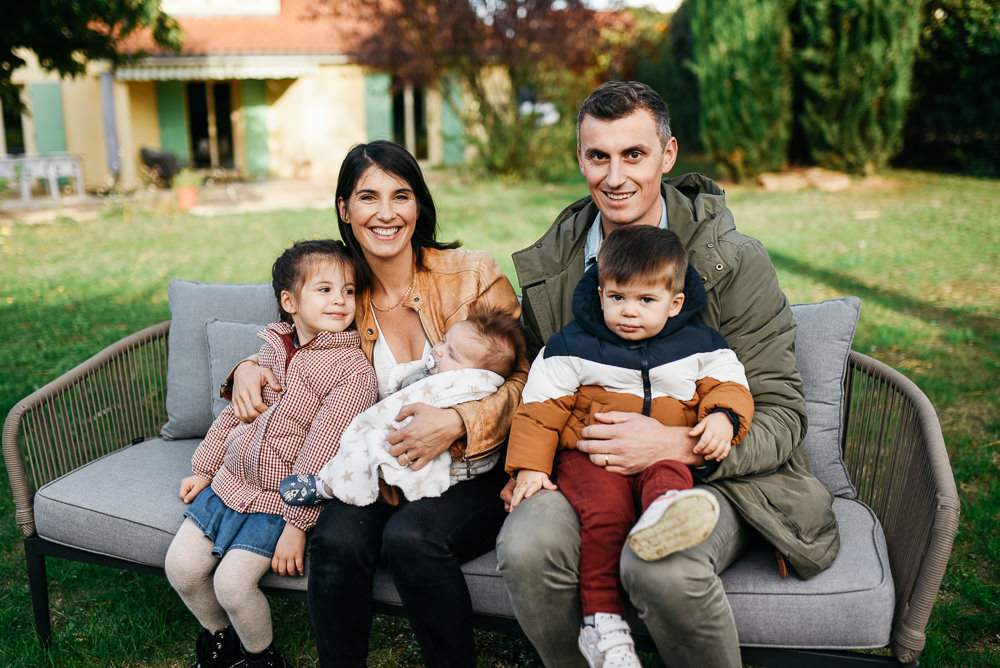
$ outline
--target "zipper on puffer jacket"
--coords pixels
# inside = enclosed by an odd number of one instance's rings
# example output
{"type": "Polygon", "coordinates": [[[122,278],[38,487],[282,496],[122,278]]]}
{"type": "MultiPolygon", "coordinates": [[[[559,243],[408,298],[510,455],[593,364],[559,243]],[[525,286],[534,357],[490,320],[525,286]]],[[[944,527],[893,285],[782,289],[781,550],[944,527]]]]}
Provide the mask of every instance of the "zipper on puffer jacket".
{"type": "Polygon", "coordinates": [[[643,396],[642,415],[646,416],[650,415],[652,398],[647,341],[645,340],[629,348],[636,349],[640,355],[640,367],[643,386],[643,396]]]}

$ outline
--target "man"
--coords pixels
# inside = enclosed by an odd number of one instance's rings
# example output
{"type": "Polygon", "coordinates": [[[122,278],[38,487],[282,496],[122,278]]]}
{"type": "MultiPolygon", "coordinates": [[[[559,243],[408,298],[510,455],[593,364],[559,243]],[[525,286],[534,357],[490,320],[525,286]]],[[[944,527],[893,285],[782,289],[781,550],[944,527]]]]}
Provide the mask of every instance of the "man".
{"type": "MultiPolygon", "coordinates": [[[[668,107],[654,90],[638,82],[608,82],[598,87],[583,104],[578,115],[578,160],[591,195],[567,207],[537,243],[513,255],[523,295],[523,311],[530,355],[534,355],[550,335],[572,320],[572,292],[610,230],[626,225],[658,225],[675,231],[682,239],[707,291],[708,301],[699,318],[721,332],[745,367],[756,410],[750,432],[722,463],[706,463],[691,450],[696,442],[684,427],[668,427],[642,414],[613,412],[595,414],[598,423],[585,428],[577,445],[596,464],[624,474],[638,473],[659,459],[675,459],[695,467],[696,476],[717,499],[722,510],[716,528],[702,544],[653,562],[641,561],[626,544],[621,557],[620,580],[634,608],[653,638],[661,657],[672,666],[740,666],[738,636],[719,575],[760,533],[802,577],[811,577],[831,565],[840,544],[830,494],[813,475],[800,442],[805,431],[805,404],[794,355],[794,321],[768,255],[759,242],[737,232],[721,188],[701,174],[661,179],[675,164],[678,147],[670,132],[668,107]]],[[[508,517],[498,540],[500,567],[520,623],[547,666],[587,666],[576,645],[581,615],[577,576],[580,542],[578,517],[559,491],[543,490],[522,502],[508,517]]],[[[503,492],[509,502],[511,483],[503,492]]]]}

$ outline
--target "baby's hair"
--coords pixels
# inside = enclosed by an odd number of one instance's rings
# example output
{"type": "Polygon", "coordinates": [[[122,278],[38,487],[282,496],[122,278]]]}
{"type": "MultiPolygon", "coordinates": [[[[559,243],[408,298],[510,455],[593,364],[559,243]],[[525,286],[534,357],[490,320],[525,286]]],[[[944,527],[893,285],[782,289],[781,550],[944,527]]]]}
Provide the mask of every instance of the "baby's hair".
{"type": "Polygon", "coordinates": [[[513,373],[518,361],[525,355],[526,347],[522,326],[520,322],[508,313],[498,309],[473,304],[466,320],[473,328],[476,334],[486,339],[488,351],[481,365],[485,368],[507,378],[513,373]]]}
{"type": "Polygon", "coordinates": [[[301,241],[297,242],[283,252],[275,261],[272,267],[272,287],[278,306],[281,322],[293,323],[291,315],[285,311],[281,304],[281,295],[284,290],[296,295],[300,291],[311,269],[317,264],[324,261],[332,261],[337,263],[344,269],[345,273],[350,272],[351,280],[355,283],[355,292],[360,292],[365,286],[359,284],[363,275],[358,260],[352,256],[342,241],[325,239],[301,241]]]}
{"type": "Polygon", "coordinates": [[[672,293],[683,293],[688,263],[687,251],[676,233],[653,226],[633,224],[613,231],[603,242],[598,255],[598,273],[601,286],[608,280],[623,286],[641,282],[663,282],[672,293]]]}

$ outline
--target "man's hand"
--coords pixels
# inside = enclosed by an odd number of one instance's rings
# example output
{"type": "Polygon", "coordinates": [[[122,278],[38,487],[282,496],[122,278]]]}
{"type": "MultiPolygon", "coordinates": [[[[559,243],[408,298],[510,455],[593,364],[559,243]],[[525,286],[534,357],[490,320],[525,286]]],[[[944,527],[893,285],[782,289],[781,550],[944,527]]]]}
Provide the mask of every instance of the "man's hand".
{"type": "Polygon", "coordinates": [[[577,449],[588,454],[593,463],[610,471],[627,475],[632,475],[643,471],[655,462],[664,459],[673,459],[689,465],[702,465],[705,458],[692,452],[697,440],[690,436],[688,427],[669,427],[650,417],[630,412],[612,411],[605,413],[594,413],[597,424],[587,425],[581,432],[583,438],[577,442],[577,449]]]}
{"type": "Polygon", "coordinates": [[[398,423],[411,416],[410,422],[401,428],[391,431],[386,438],[390,445],[389,453],[395,457],[400,464],[415,470],[421,469],[437,456],[449,449],[454,442],[466,434],[465,426],[458,412],[450,408],[438,408],[422,403],[404,405],[395,419],[398,423]]]}
{"type": "MultiPolygon", "coordinates": [[[[557,486],[553,483],[547,474],[543,472],[525,469],[523,469],[517,472],[514,488],[509,502],[505,501],[505,509],[509,512],[513,510],[523,499],[529,498],[541,489],[557,490],[557,486]]],[[[503,498],[503,491],[500,496],[503,498]]]]}
{"type": "Polygon", "coordinates": [[[179,496],[186,504],[190,504],[197,496],[197,495],[211,484],[210,481],[199,475],[192,475],[182,479],[180,486],[179,496]]]}
{"type": "Polygon", "coordinates": [[[703,456],[705,460],[715,460],[720,461],[728,455],[731,449],[733,437],[733,425],[728,415],[722,412],[716,412],[708,415],[688,432],[692,438],[700,438],[692,452],[703,456]]]}
{"type": "Polygon", "coordinates": [[[286,523],[285,527],[276,545],[271,566],[274,572],[283,576],[304,575],[304,558],[306,543],[306,533],[294,525],[286,523]]]}

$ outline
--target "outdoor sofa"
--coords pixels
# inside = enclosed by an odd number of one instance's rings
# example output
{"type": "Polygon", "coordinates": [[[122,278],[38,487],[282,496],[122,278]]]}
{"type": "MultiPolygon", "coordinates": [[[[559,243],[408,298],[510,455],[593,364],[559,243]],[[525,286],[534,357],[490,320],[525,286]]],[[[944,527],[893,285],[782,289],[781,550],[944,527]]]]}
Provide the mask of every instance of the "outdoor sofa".
{"type": "MultiPolygon", "coordinates": [[[[736,621],[745,662],[763,666],[832,666],[863,663],[916,663],[958,525],[959,501],[936,414],[925,395],[899,372],[850,348],[860,309],[860,299],[848,298],[792,306],[798,324],[796,350],[808,407],[809,431],[805,441],[815,473],[832,492],[842,542],[832,568],[809,580],[780,576],[774,551],[763,543],[754,547],[722,575],[736,621]],[[852,650],[890,648],[873,654],[852,650]]],[[[126,337],[21,401],[9,413],[3,429],[3,450],[24,542],[37,634],[47,644],[51,633],[45,559],[55,557],[162,575],[165,553],[185,509],[177,494],[180,478],[190,473],[190,456],[224,402],[218,398],[219,385],[235,361],[258,348],[257,327],[276,318],[269,284],[213,284],[174,280],[168,289],[172,319],[126,337]]],[[[492,551],[464,565],[479,628],[520,633],[492,551]]],[[[304,599],[307,579],[280,577],[270,572],[261,582],[268,594],[304,599]]],[[[378,611],[401,615],[400,601],[387,574],[379,572],[373,591],[378,611]]]]}

